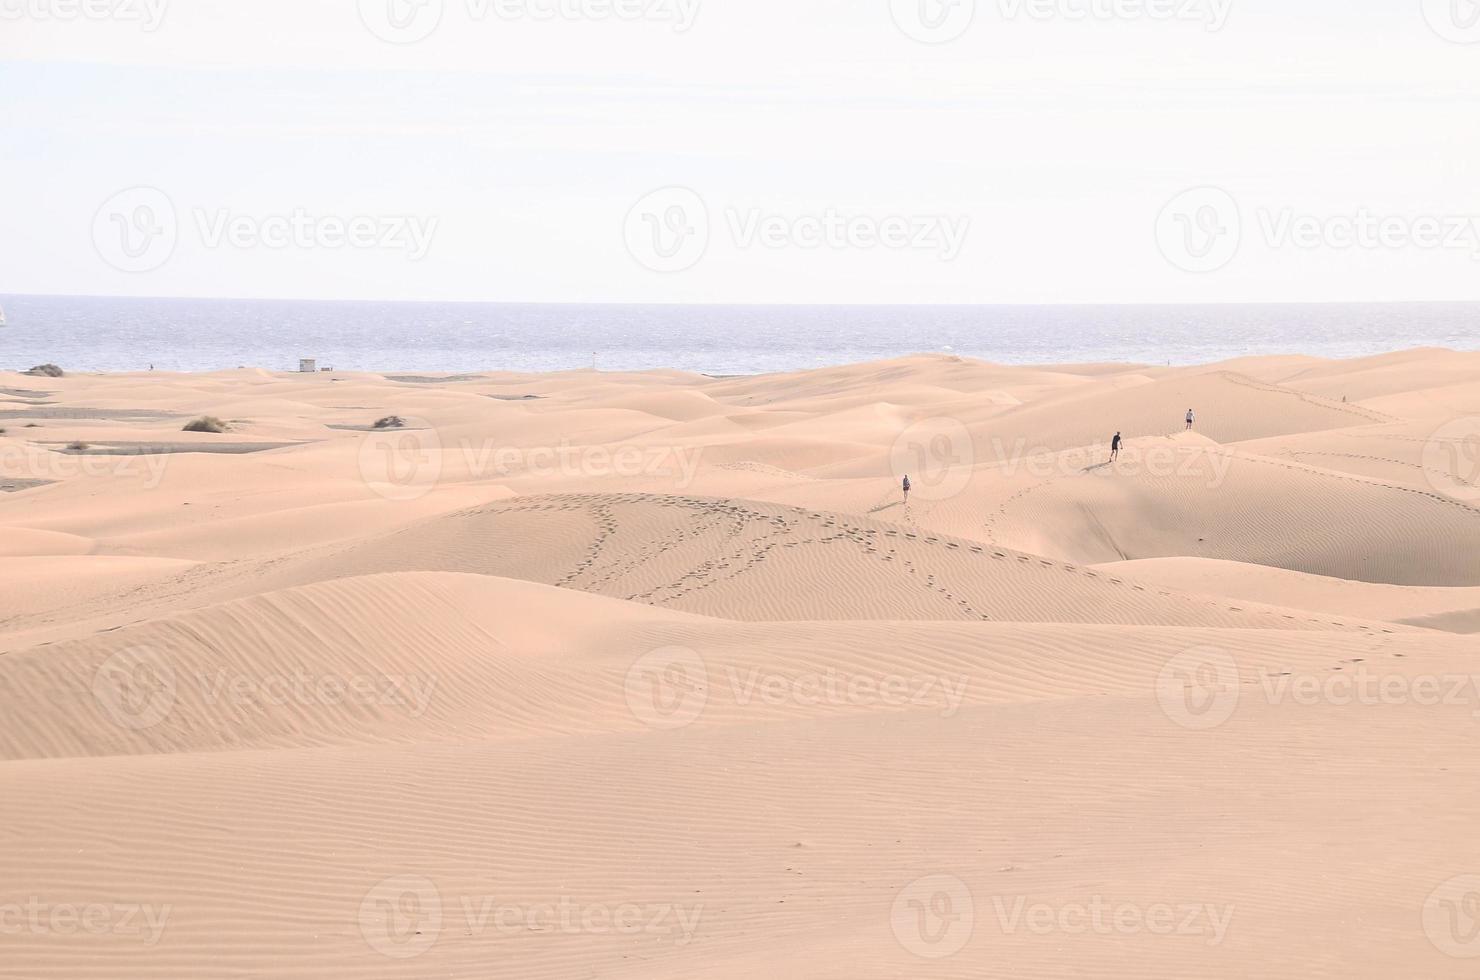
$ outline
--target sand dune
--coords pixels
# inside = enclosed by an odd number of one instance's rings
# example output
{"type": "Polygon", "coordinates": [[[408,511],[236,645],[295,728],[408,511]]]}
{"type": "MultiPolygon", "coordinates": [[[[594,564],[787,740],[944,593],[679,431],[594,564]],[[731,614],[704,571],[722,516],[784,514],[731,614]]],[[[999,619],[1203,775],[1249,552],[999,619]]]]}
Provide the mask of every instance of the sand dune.
{"type": "Polygon", "coordinates": [[[1274,379],[1282,385],[1330,398],[1363,403],[1390,396],[1473,382],[1480,369],[1480,353],[1430,349],[1416,349],[1347,361],[1318,362],[1274,379]]]}
{"type": "MultiPolygon", "coordinates": [[[[1100,623],[1244,628],[1391,631],[1391,625],[1353,614],[1339,617],[1158,587],[1044,557],[880,522],[741,500],[633,494],[532,497],[503,501],[421,521],[381,536],[306,550],[292,557],[189,570],[150,585],[92,599],[98,619],[114,625],[168,610],[320,582],[393,572],[452,572],[522,579],[690,613],[748,621],[885,620],[1100,623]]],[[[50,611],[23,623],[32,633],[63,618],[50,611]]]]}
{"type": "Polygon", "coordinates": [[[0,377],[0,568],[0,977],[634,977],[1470,977],[1480,948],[1464,919],[1480,886],[1474,739],[1480,573],[1480,376],[1474,354],[1422,349],[1347,362],[1273,356],[1184,369],[1127,365],[1005,366],[940,355],[758,378],[711,378],[674,372],[438,375],[238,372],[0,377]],[[220,436],[179,431],[202,413],[231,422],[220,436]],[[1128,442],[1112,466],[1107,441],[1118,429],[1128,442]],[[371,431],[393,413],[406,429],[371,431]]]}
{"type": "Polygon", "coordinates": [[[1338,616],[1359,616],[1467,633],[1480,632],[1480,588],[1367,585],[1340,578],[1326,578],[1295,572],[1282,572],[1263,566],[1208,559],[1178,557],[1114,562],[1096,566],[1097,570],[1135,580],[1216,595],[1269,603],[1287,602],[1297,597],[1302,607],[1338,616]]]}
{"type": "Polygon", "coordinates": [[[1169,590],[1153,589],[1045,558],[868,520],[737,500],[691,497],[573,495],[517,499],[434,519],[387,536],[285,563],[256,580],[256,585],[313,581],[383,571],[448,570],[526,579],[699,614],[749,620],[887,619],[1113,623],[1264,628],[1357,628],[1325,619],[1289,617],[1284,610],[1239,607],[1169,590]]]}
{"type": "Polygon", "coordinates": [[[1197,431],[1223,444],[1272,435],[1340,428],[1391,420],[1381,413],[1272,385],[1230,371],[1217,371],[1203,374],[1177,374],[1128,388],[1096,386],[1087,390],[1078,389],[1029,403],[972,433],[979,452],[988,459],[998,443],[1009,444],[1021,438],[1034,451],[1052,451],[1108,442],[1107,426],[1133,437],[1180,432],[1186,408],[1193,407],[1202,415],[1197,431]]]}
{"type": "Polygon", "coordinates": [[[1430,450],[1436,427],[1430,423],[1404,423],[1313,433],[1303,433],[1242,442],[1237,448],[1256,455],[1295,462],[1318,468],[1349,473],[1422,491],[1445,490],[1454,484],[1453,475],[1442,465],[1445,461],[1430,450]]]}
{"type": "MultiPolygon", "coordinates": [[[[900,695],[896,709],[955,711],[972,704],[1146,695],[1169,658],[1200,642],[1218,642],[1254,677],[1262,670],[1337,670],[1358,652],[1379,659],[1461,648],[1414,630],[1296,637],[1210,628],[1132,628],[1091,625],[913,621],[749,624],[664,610],[529,582],[474,574],[408,572],[334,580],[164,616],[88,638],[13,651],[4,658],[8,680],[41,697],[16,705],[0,743],[0,758],[23,759],[478,739],[519,740],[538,735],[645,730],[647,720],[628,703],[630,675],[655,651],[691,650],[717,691],[691,724],[740,725],[799,718],[797,704],[779,703],[763,690],[745,699],[741,681],[780,666],[799,677],[827,674],[958,680],[900,695]],[[343,683],[312,685],[314,677],[343,683]]],[[[844,713],[873,710],[879,704],[843,699],[817,706],[844,713]]]]}
{"type": "Polygon", "coordinates": [[[1123,479],[1113,466],[1102,479],[1090,474],[1048,480],[1022,479],[1017,494],[1005,501],[991,525],[994,539],[1073,561],[1092,562],[1185,555],[1230,560],[1366,582],[1429,586],[1470,586],[1480,584],[1480,566],[1472,558],[1480,544],[1480,510],[1430,489],[1329,470],[1302,462],[1198,447],[1172,447],[1166,466],[1156,468],[1153,443],[1129,447],[1120,471],[1136,468],[1134,475],[1123,479]]]}

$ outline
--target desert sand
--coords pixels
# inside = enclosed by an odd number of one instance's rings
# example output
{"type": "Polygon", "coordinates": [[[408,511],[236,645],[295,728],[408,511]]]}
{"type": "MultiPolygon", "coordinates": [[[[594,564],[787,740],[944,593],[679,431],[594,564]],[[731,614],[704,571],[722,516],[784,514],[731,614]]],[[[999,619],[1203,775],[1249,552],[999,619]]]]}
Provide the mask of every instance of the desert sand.
{"type": "Polygon", "coordinates": [[[1350,361],[1272,356],[1190,368],[1107,365],[1015,367],[939,355],[765,377],[718,378],[670,372],[411,376],[343,372],[0,376],[0,978],[360,978],[1475,977],[1480,951],[1480,353],[1417,350],[1350,361]],[[202,414],[229,422],[222,434],[181,432],[202,414]]]}

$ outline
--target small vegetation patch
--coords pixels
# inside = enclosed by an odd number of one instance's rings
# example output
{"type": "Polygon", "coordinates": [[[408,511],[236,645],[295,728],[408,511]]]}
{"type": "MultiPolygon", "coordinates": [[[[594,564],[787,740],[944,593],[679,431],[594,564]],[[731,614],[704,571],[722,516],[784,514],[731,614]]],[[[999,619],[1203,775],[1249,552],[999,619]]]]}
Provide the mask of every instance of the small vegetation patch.
{"type": "Polygon", "coordinates": [[[376,429],[388,429],[405,427],[406,423],[405,420],[398,416],[392,415],[380,419],[375,422],[373,427],[376,429]]]}
{"type": "Polygon", "coordinates": [[[31,368],[24,373],[31,376],[59,378],[64,376],[64,371],[57,365],[50,363],[45,363],[31,368]]]}
{"type": "Polygon", "coordinates": [[[82,452],[87,450],[90,448],[89,444],[79,440],[69,443],[66,448],[70,451],[77,452],[82,452]]]}
{"type": "Polygon", "coordinates": [[[183,427],[183,431],[194,432],[215,433],[217,434],[227,432],[228,424],[215,416],[202,416],[189,422],[183,427]]]}

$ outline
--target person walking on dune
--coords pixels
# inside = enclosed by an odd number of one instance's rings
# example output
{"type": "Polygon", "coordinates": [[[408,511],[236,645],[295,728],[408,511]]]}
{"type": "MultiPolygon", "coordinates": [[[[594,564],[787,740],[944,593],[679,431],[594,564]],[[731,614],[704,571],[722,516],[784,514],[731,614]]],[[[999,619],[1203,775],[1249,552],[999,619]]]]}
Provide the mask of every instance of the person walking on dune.
{"type": "Polygon", "coordinates": [[[908,475],[904,475],[902,486],[904,498],[904,503],[907,507],[909,494],[911,489],[911,483],[908,475]]]}
{"type": "Polygon", "coordinates": [[[1122,440],[1121,432],[1117,432],[1114,436],[1111,443],[1110,461],[1113,462],[1117,460],[1120,451],[1122,440]]]}
{"type": "Polygon", "coordinates": [[[1189,408],[1186,415],[1186,430],[1192,430],[1194,425],[1194,413],[1193,409],[1189,408]]]}

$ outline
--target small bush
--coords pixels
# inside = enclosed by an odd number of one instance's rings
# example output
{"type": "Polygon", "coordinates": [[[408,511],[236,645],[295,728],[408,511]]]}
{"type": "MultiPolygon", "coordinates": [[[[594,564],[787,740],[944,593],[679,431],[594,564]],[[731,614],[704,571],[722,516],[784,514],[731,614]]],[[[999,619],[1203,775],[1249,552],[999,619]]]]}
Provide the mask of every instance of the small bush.
{"type": "Polygon", "coordinates": [[[227,424],[218,418],[211,416],[202,416],[188,423],[183,427],[183,431],[211,433],[219,434],[227,431],[227,424]]]}
{"type": "Polygon", "coordinates": [[[4,427],[0,427],[0,436],[6,435],[7,431],[8,430],[4,427]]]}
{"type": "Polygon", "coordinates": [[[401,428],[406,425],[405,421],[401,417],[392,415],[377,420],[374,424],[375,429],[401,428]]]}
{"type": "Polygon", "coordinates": [[[64,371],[57,365],[50,363],[37,365],[24,373],[31,376],[37,376],[59,378],[64,376],[64,371]]]}
{"type": "Polygon", "coordinates": [[[66,448],[70,451],[79,452],[85,451],[90,448],[89,444],[82,441],[74,441],[69,443],[66,448]]]}

